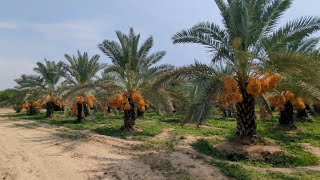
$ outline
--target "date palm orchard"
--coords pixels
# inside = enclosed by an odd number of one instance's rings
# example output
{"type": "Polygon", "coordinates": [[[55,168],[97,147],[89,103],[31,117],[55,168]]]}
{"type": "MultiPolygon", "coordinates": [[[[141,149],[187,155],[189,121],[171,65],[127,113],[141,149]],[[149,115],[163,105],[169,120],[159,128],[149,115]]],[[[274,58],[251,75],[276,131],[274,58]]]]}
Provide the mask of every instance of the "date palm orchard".
{"type": "MultiPolygon", "coordinates": [[[[83,121],[89,103],[92,108],[92,100],[96,101],[92,95],[97,89],[104,90],[109,106],[124,111],[124,125],[122,129],[128,131],[133,130],[137,114],[142,115],[149,106],[160,113],[171,111],[178,93],[170,88],[171,83],[179,80],[175,75],[181,73],[190,77],[189,85],[198,87],[190,96],[188,108],[183,107],[186,121],[188,123],[188,117],[196,118],[199,125],[204,119],[210,115],[213,106],[212,99],[227,104],[234,103],[236,108],[237,134],[241,137],[253,137],[256,133],[256,118],[255,114],[256,96],[260,96],[276,87],[280,80],[296,75],[293,71],[305,74],[309,72],[317,74],[318,70],[312,66],[308,59],[300,58],[304,52],[290,51],[294,46],[303,44],[308,37],[320,29],[320,20],[316,17],[304,17],[287,23],[282,28],[277,28],[282,15],[292,5],[292,0],[215,0],[223,20],[223,25],[219,26],[215,23],[204,22],[200,23],[189,29],[181,31],[172,37],[173,43],[195,43],[205,46],[212,54],[212,62],[209,66],[198,62],[185,67],[176,68],[168,64],[157,65],[165,55],[164,51],[152,53],[153,38],[149,37],[141,43],[140,34],[136,34],[131,27],[128,35],[116,30],[117,41],[105,40],[97,46],[107,57],[112,62],[106,66],[100,64],[98,55],[89,58],[86,53],[75,56],[64,55],[69,64],[65,64],[62,74],[65,80],[58,89],[56,85],[56,79],[51,83],[55,83],[53,94],[62,89],[65,97],[71,96],[76,104],[74,109],[77,113],[79,122],[83,121]],[[104,70],[103,77],[97,77],[97,72],[104,70]],[[226,95],[218,92],[225,89],[226,95]]],[[[45,85],[45,89],[53,89],[48,75],[60,75],[60,62],[55,66],[59,67],[54,74],[40,71],[40,65],[36,70],[45,85]]],[[[35,85],[40,88],[43,84],[35,85]]],[[[35,89],[29,86],[29,90],[35,89]]]]}

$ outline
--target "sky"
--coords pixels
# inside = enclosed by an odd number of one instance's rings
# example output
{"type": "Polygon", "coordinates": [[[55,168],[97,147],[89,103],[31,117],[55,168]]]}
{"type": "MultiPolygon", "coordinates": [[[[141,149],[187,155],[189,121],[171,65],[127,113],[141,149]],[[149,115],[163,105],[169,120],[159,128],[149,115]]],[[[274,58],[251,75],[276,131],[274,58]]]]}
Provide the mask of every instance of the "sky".
{"type": "MultiPolygon", "coordinates": [[[[178,66],[186,65],[193,63],[195,59],[205,63],[209,62],[210,54],[206,52],[205,48],[197,45],[185,44],[173,45],[171,41],[172,35],[181,30],[189,28],[198,23],[204,21],[210,21],[221,25],[221,19],[217,8],[213,0],[53,0],[1,0],[0,14],[0,90],[15,87],[14,79],[18,78],[22,74],[32,74],[36,62],[41,61],[45,58],[49,60],[64,60],[64,54],[75,54],[77,50],[88,52],[90,56],[97,54],[101,55],[101,62],[106,63],[110,62],[106,56],[97,48],[97,44],[102,42],[105,39],[112,40],[116,40],[114,30],[120,30],[128,33],[129,27],[133,27],[135,31],[141,33],[142,40],[152,35],[154,38],[154,51],[160,51],[165,50],[168,54],[163,58],[163,63],[169,63],[178,66]]],[[[303,16],[313,15],[320,16],[320,0],[295,0],[291,8],[282,18],[280,25],[290,20],[303,16]]]]}

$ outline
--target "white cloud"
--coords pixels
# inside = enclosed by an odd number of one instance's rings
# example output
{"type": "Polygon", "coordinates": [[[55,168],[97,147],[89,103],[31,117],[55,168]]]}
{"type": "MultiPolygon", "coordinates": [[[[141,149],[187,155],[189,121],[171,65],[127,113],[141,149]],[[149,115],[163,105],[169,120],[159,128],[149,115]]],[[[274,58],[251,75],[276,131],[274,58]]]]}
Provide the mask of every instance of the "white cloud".
{"type": "Polygon", "coordinates": [[[17,27],[18,26],[14,23],[4,22],[0,22],[0,29],[16,29],[17,27]]]}
{"type": "Polygon", "coordinates": [[[48,39],[55,40],[59,40],[67,38],[69,39],[82,40],[87,40],[85,41],[96,40],[98,37],[97,32],[95,28],[88,25],[82,24],[62,23],[51,23],[49,24],[38,24],[34,25],[34,29],[39,32],[45,35],[48,39]]]}
{"type": "Polygon", "coordinates": [[[110,30],[112,26],[110,23],[105,23],[107,19],[103,18],[86,20],[76,21],[71,21],[59,22],[47,23],[29,24],[28,26],[36,32],[41,33],[46,39],[50,41],[61,42],[66,42],[76,44],[82,46],[95,46],[98,42],[102,41],[104,34],[106,30],[110,30]]]}

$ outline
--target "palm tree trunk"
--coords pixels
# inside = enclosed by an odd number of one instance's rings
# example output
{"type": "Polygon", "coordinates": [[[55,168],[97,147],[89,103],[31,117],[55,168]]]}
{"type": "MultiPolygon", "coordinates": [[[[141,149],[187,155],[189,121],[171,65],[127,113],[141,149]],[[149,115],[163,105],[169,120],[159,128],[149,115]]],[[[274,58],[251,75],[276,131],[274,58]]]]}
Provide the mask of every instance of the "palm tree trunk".
{"type": "Polygon", "coordinates": [[[131,106],[131,109],[129,110],[124,110],[124,126],[120,129],[123,131],[132,131],[134,130],[135,120],[136,118],[135,113],[133,100],[130,98],[128,98],[130,106],[131,106]]]}
{"type": "Polygon", "coordinates": [[[77,123],[82,123],[84,121],[85,117],[83,110],[84,110],[83,104],[77,104],[78,113],[77,116],[77,123]]]}
{"type": "Polygon", "coordinates": [[[228,105],[227,107],[221,108],[221,110],[223,113],[223,117],[226,118],[231,118],[231,109],[228,105]]]}
{"type": "Polygon", "coordinates": [[[144,118],[144,112],[143,112],[139,110],[137,110],[137,118],[144,118]]]}
{"type": "Polygon", "coordinates": [[[49,101],[48,103],[47,101],[46,113],[46,117],[51,118],[52,118],[54,111],[55,104],[53,102],[49,101]]]}
{"type": "Polygon", "coordinates": [[[133,122],[134,120],[132,118],[132,111],[130,110],[124,110],[124,125],[121,129],[123,130],[121,131],[131,131],[135,128],[133,126],[133,122]]]}
{"type": "Polygon", "coordinates": [[[89,109],[87,104],[83,104],[84,117],[85,116],[86,117],[90,115],[89,109]]]}
{"type": "Polygon", "coordinates": [[[309,117],[308,116],[307,109],[301,109],[303,110],[298,110],[297,113],[297,118],[301,119],[305,119],[309,117]]]}
{"type": "Polygon", "coordinates": [[[20,113],[22,109],[19,107],[17,108],[15,108],[16,113],[20,113]]]}
{"type": "Polygon", "coordinates": [[[313,104],[312,108],[313,110],[313,112],[312,112],[314,116],[319,116],[320,114],[320,105],[318,104],[313,104]]]}
{"type": "Polygon", "coordinates": [[[20,104],[15,104],[14,106],[13,104],[13,109],[17,112],[15,113],[20,113],[22,109],[22,108],[20,104]]]}
{"type": "Polygon", "coordinates": [[[37,115],[37,110],[35,106],[31,105],[29,109],[27,110],[27,114],[31,116],[35,115],[36,113],[37,115]]]}
{"type": "Polygon", "coordinates": [[[257,124],[256,126],[255,106],[255,100],[253,95],[247,93],[246,89],[242,90],[243,100],[242,102],[237,104],[236,106],[237,114],[236,112],[237,128],[237,135],[238,135],[242,138],[252,138],[255,134],[256,136],[256,132],[257,124]]]}
{"type": "Polygon", "coordinates": [[[291,125],[295,122],[294,121],[293,117],[294,113],[293,108],[294,110],[293,104],[292,106],[291,102],[287,102],[285,105],[285,109],[284,110],[280,112],[279,123],[281,125],[286,125],[284,126],[291,125]]]}
{"type": "Polygon", "coordinates": [[[309,116],[309,114],[311,111],[311,109],[309,105],[307,103],[305,109],[299,109],[297,110],[297,114],[296,116],[298,119],[303,121],[308,120],[309,116]]]}

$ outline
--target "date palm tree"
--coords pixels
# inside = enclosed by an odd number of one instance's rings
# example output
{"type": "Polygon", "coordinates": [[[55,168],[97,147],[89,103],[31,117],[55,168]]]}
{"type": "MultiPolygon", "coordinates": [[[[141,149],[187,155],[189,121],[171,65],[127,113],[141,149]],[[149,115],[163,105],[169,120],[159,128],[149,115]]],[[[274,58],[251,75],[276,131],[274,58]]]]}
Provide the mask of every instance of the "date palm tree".
{"type": "Polygon", "coordinates": [[[56,106],[60,105],[59,102],[58,97],[60,93],[59,92],[59,81],[62,77],[64,73],[63,67],[63,63],[61,61],[59,62],[51,61],[44,59],[45,63],[39,62],[36,63],[37,66],[33,70],[42,78],[44,82],[44,86],[40,86],[38,95],[44,95],[45,97],[41,99],[43,99],[43,103],[46,103],[46,116],[50,118],[51,118],[54,112],[55,105],[56,106]]]}
{"type": "MultiPolygon", "coordinates": [[[[79,87],[80,87],[85,84],[94,81],[97,77],[97,73],[104,68],[104,65],[99,62],[100,55],[95,55],[90,58],[89,57],[88,53],[83,53],[83,54],[79,51],[78,51],[76,56],[74,55],[70,56],[72,55],[65,54],[65,58],[68,62],[68,64],[65,64],[66,74],[65,73],[66,81],[63,82],[64,88],[64,89],[71,90],[69,94],[73,98],[77,97],[76,96],[76,95],[83,96],[87,96],[87,92],[80,92],[80,94],[74,93],[72,93],[72,89],[79,87]]],[[[77,103],[77,122],[80,122],[79,123],[83,121],[85,117],[89,115],[89,111],[88,106],[84,103],[77,103]]]]}
{"type": "Polygon", "coordinates": [[[150,54],[153,44],[153,37],[150,37],[140,44],[140,34],[136,34],[131,27],[129,33],[125,34],[119,31],[115,31],[119,42],[115,41],[104,40],[101,44],[98,45],[99,49],[110,59],[112,64],[108,65],[103,73],[111,77],[108,82],[117,86],[117,92],[122,94],[124,98],[125,107],[117,106],[117,108],[124,110],[124,125],[122,130],[127,131],[133,131],[136,117],[136,112],[140,114],[144,112],[146,103],[149,102],[155,110],[169,112],[170,110],[169,98],[171,93],[164,88],[165,81],[160,81],[161,77],[165,75],[165,73],[173,69],[173,66],[166,64],[156,65],[165,56],[166,52],[162,51],[153,53],[150,54]],[[137,102],[138,99],[141,103],[137,102]]]}
{"type": "Polygon", "coordinates": [[[232,68],[234,73],[234,77],[237,82],[243,98],[242,102],[237,103],[236,107],[237,133],[239,137],[251,139],[256,133],[255,99],[254,95],[248,93],[247,89],[250,79],[256,76],[256,68],[263,67],[263,71],[267,66],[275,72],[280,71],[279,67],[285,67],[298,70],[305,71],[305,67],[298,58],[290,59],[287,53],[281,54],[291,43],[303,41],[307,37],[320,29],[320,19],[317,17],[303,17],[293,21],[289,22],[281,28],[277,28],[278,23],[284,13],[292,4],[293,0],[230,0],[226,1],[222,0],[214,0],[219,9],[224,24],[220,26],[215,23],[206,22],[200,23],[187,30],[176,33],[172,38],[174,44],[181,43],[195,43],[205,46],[212,54],[212,62],[223,62],[232,68]]]}
{"type": "Polygon", "coordinates": [[[42,92],[46,89],[44,79],[37,75],[28,75],[24,74],[19,77],[19,78],[14,80],[17,84],[18,85],[14,87],[15,95],[6,101],[2,102],[2,104],[7,105],[11,105],[16,106],[17,109],[20,109],[22,104],[24,103],[28,103],[29,105],[28,109],[27,110],[27,114],[32,115],[36,114],[37,110],[33,103],[38,99],[39,99],[41,95],[42,94],[38,92],[42,92]]]}

